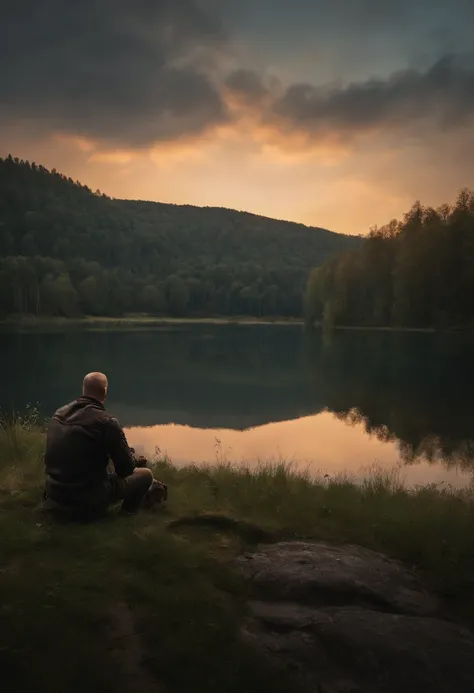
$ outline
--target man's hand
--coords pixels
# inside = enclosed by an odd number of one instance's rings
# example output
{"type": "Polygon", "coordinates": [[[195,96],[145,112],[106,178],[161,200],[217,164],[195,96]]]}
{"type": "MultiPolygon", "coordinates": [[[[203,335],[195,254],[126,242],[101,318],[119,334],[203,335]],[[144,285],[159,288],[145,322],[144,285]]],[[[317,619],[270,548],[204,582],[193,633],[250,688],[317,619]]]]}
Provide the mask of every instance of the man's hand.
{"type": "Polygon", "coordinates": [[[148,459],[141,455],[140,456],[136,456],[135,461],[136,467],[138,468],[142,468],[147,467],[148,463],[148,459]]]}

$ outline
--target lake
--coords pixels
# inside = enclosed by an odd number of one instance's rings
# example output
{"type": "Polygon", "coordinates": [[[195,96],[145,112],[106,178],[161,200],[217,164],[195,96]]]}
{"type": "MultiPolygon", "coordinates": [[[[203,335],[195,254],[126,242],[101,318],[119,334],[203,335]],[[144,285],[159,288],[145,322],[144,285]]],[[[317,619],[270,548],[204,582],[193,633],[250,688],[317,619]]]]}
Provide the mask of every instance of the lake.
{"type": "Polygon", "coordinates": [[[56,408],[79,395],[83,375],[90,370],[103,370],[109,377],[108,407],[126,428],[130,444],[149,455],[157,448],[176,464],[222,460],[256,465],[260,462],[286,460],[317,475],[349,473],[358,478],[375,465],[387,470],[397,469],[408,485],[438,483],[458,488],[470,484],[474,469],[474,386],[473,337],[463,334],[406,333],[361,331],[338,331],[327,337],[320,332],[309,334],[296,325],[209,325],[195,324],[152,329],[108,330],[24,331],[0,333],[1,409],[22,411],[26,405],[39,403],[42,414],[50,417],[56,408]]]}

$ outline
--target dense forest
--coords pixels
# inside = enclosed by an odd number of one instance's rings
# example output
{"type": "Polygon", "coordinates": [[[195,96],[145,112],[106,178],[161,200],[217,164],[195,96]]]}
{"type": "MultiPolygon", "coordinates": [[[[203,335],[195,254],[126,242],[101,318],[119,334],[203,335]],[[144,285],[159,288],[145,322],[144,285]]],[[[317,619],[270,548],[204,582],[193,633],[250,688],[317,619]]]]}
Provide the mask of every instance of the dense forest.
{"type": "Polygon", "coordinates": [[[134,312],[178,316],[240,315],[265,316],[301,316],[302,297],[309,270],[339,252],[356,246],[360,239],[288,222],[279,221],[231,210],[112,199],[56,172],[9,156],[0,160],[0,315],[28,314],[54,316],[99,315],[118,316],[134,312]]]}
{"type": "Polygon", "coordinates": [[[318,267],[311,272],[307,287],[305,306],[306,321],[311,324],[322,319],[327,325],[425,327],[474,327],[474,192],[462,189],[454,205],[444,205],[436,209],[424,207],[417,202],[401,221],[394,220],[384,227],[373,229],[363,243],[318,267]]]}

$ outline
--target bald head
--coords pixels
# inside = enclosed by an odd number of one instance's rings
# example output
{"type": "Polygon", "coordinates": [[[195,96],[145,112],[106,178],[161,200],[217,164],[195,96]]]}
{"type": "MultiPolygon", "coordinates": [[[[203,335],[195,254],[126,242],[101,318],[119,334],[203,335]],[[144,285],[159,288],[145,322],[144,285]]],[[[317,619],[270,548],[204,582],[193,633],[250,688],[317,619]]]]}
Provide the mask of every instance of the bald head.
{"type": "Polygon", "coordinates": [[[108,381],[104,373],[97,372],[93,372],[86,375],[83,381],[83,388],[82,392],[83,396],[93,397],[102,403],[104,402],[107,395],[108,381]]]}

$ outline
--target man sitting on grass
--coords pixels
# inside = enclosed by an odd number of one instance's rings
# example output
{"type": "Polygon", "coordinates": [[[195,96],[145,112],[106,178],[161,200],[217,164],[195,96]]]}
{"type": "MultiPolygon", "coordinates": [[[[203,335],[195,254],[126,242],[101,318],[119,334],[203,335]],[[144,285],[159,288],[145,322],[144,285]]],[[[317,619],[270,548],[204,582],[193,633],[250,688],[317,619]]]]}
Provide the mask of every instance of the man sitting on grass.
{"type": "Polygon", "coordinates": [[[140,507],[148,508],[167,499],[167,489],[165,485],[155,480],[145,458],[135,456],[134,450],[128,446],[124,433],[118,421],[106,412],[104,404],[107,395],[108,381],[104,374],[95,372],[84,376],[82,397],[61,408],[55,413],[48,427],[45,459],[46,481],[43,508],[80,519],[92,519],[105,513],[109,505],[122,501],[121,514],[134,515],[140,507]],[[113,463],[115,473],[108,472],[109,460],[113,463]]]}

